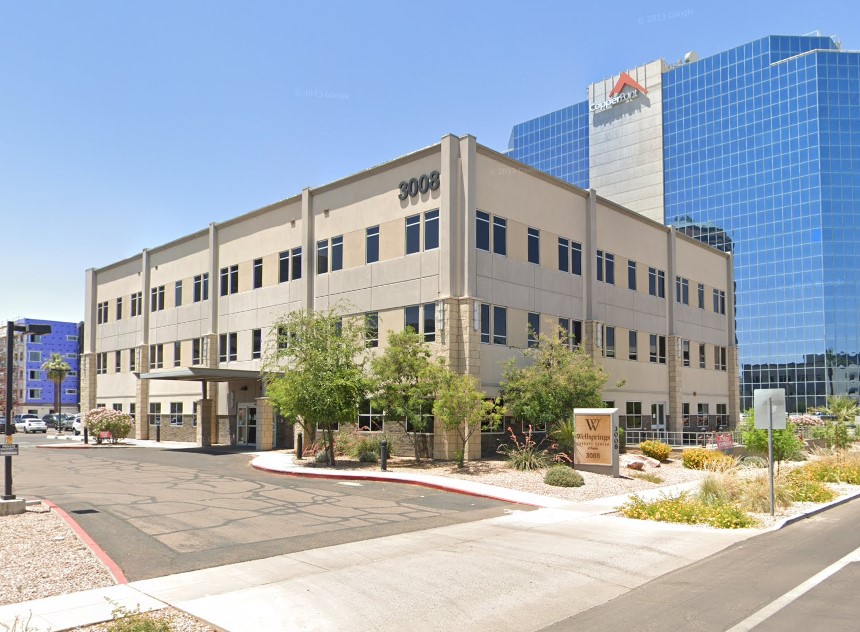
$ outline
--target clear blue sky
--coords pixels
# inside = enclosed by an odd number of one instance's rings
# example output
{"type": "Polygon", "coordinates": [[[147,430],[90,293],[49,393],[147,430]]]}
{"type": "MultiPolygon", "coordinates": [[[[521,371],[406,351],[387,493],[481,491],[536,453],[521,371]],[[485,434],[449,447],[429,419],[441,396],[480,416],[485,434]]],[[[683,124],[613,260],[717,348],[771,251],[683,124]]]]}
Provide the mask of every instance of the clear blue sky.
{"type": "Polygon", "coordinates": [[[77,321],[83,319],[84,270],[110,263],[226,219],[434,143],[445,133],[474,134],[481,143],[503,151],[514,123],[584,100],[586,85],[658,57],[674,62],[693,49],[703,57],[768,34],[801,34],[816,30],[840,37],[846,49],[860,49],[860,10],[845,1],[822,0],[799,2],[628,2],[547,2],[297,3],[261,1],[42,1],[0,0],[0,269],[0,319],[30,317],[77,321]]]}

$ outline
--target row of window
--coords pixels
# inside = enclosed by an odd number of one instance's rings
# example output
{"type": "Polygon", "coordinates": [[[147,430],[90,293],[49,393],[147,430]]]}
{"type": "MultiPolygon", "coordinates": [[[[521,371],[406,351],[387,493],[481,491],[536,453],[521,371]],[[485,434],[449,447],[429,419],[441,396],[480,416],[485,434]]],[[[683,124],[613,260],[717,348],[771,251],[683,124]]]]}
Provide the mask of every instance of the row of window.
{"type": "MultiPolygon", "coordinates": [[[[35,351],[29,350],[27,353],[27,362],[42,362],[43,356],[42,351],[35,351]]],[[[67,359],[77,359],[78,355],[75,353],[67,353],[63,356],[67,359]]]]}
{"type": "MultiPolygon", "coordinates": [[[[642,402],[636,401],[630,401],[625,403],[626,429],[641,429],[643,425],[642,402]]],[[[701,402],[697,404],[696,426],[708,428],[710,420],[710,404],[701,402]]],[[[728,420],[727,403],[716,403],[716,422],[718,426],[727,424],[728,420]]],[[[683,427],[688,428],[691,424],[691,404],[683,401],[682,406],[683,427]]],[[[651,404],[651,419],[657,420],[661,413],[659,404],[651,404]]]]}
{"type": "MultiPolygon", "coordinates": [[[[38,400],[42,398],[42,388],[31,388],[27,390],[27,400],[38,400]]],[[[63,390],[65,395],[77,395],[77,388],[67,388],[63,390]]]]}

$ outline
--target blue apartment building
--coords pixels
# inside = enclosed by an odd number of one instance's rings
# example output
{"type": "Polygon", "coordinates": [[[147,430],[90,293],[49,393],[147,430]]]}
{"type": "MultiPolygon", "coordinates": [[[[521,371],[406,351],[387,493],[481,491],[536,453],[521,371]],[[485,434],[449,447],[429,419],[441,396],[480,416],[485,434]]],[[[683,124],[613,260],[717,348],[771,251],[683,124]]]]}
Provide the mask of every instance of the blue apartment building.
{"type": "Polygon", "coordinates": [[[659,60],[590,85],[586,101],[517,125],[512,130],[508,155],[535,168],[602,195],[734,255],[735,309],[741,409],[749,408],[756,388],[784,388],[791,413],[826,404],[828,395],[860,396],[860,291],[857,272],[860,267],[860,52],[845,51],[834,37],[814,36],[768,36],[702,59],[692,52],[675,64],[659,60]]]}
{"type": "Polygon", "coordinates": [[[62,412],[69,414],[78,412],[80,399],[80,376],[79,372],[80,344],[79,323],[53,321],[29,318],[20,320],[17,324],[43,324],[51,326],[51,333],[39,336],[26,336],[23,345],[23,354],[19,353],[17,360],[23,374],[23,386],[16,413],[32,412],[41,416],[55,411],[55,386],[41,366],[54,353],[60,354],[71,369],[61,385],[60,395],[62,412]]]}

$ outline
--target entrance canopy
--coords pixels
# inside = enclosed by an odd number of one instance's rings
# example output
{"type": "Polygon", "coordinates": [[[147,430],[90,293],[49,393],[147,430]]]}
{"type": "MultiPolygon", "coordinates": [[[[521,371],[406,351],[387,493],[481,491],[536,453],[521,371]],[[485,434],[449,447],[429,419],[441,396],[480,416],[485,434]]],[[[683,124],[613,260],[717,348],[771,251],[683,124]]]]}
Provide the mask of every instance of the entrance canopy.
{"type": "Polygon", "coordinates": [[[252,370],[222,369],[198,367],[185,367],[171,370],[138,374],[139,379],[153,380],[191,381],[204,382],[227,382],[239,380],[255,380],[260,378],[260,372],[252,370]]]}

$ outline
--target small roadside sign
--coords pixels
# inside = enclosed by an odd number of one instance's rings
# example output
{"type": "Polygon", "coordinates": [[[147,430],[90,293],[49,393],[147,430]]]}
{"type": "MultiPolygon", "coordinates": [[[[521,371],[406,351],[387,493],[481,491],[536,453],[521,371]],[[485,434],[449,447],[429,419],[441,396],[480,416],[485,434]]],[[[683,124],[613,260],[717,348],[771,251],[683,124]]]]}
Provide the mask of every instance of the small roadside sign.
{"type": "Polygon", "coordinates": [[[0,456],[11,456],[19,454],[18,449],[19,448],[18,444],[5,444],[0,446],[0,456]]]}
{"type": "Polygon", "coordinates": [[[775,430],[782,430],[786,428],[786,416],[785,389],[754,389],[755,428],[760,429],[767,429],[770,427],[775,430]],[[772,426],[769,425],[772,420],[772,426]]]}
{"type": "Polygon", "coordinates": [[[717,445],[720,450],[730,449],[734,447],[734,442],[733,437],[731,433],[721,433],[716,435],[716,439],[717,445]]]}

